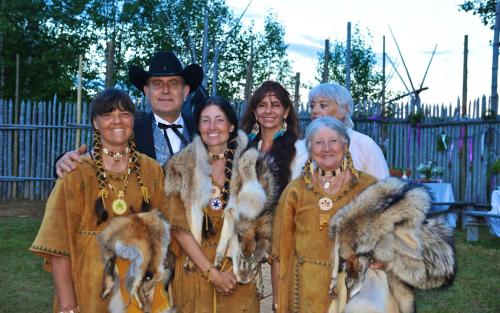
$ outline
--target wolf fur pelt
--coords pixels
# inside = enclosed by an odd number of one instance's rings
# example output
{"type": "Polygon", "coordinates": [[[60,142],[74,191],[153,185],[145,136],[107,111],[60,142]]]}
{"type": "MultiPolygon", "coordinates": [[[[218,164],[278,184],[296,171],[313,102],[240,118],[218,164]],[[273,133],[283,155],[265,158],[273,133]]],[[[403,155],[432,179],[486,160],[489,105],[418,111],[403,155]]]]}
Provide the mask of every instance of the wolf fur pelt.
{"type": "Polygon", "coordinates": [[[369,187],[333,216],[330,222],[330,237],[335,240],[333,262],[332,283],[330,289],[331,294],[335,296],[337,274],[339,269],[339,259],[344,260],[347,274],[346,282],[350,295],[350,301],[355,300],[355,296],[363,287],[366,271],[373,260],[384,262],[389,288],[399,308],[399,312],[406,313],[414,312],[414,301],[413,288],[424,289],[435,288],[451,284],[454,278],[456,264],[453,245],[453,233],[442,218],[426,219],[426,214],[431,205],[431,198],[427,190],[419,185],[406,183],[398,178],[388,178],[369,187]]]}
{"type": "MultiPolygon", "coordinates": [[[[169,243],[170,243],[170,226],[166,220],[159,211],[155,209],[149,212],[133,214],[126,216],[113,218],[108,225],[97,237],[104,266],[104,273],[102,297],[106,298],[109,294],[113,293],[109,306],[110,312],[115,313],[124,312],[127,305],[121,296],[119,279],[115,271],[115,263],[116,257],[130,260],[130,265],[126,275],[124,284],[130,295],[134,297],[145,313],[151,312],[154,287],[160,282],[165,283],[172,274],[166,263],[169,243]]],[[[176,310],[172,308],[165,312],[172,313],[176,310]]]]}
{"type": "MultiPolygon", "coordinates": [[[[273,213],[276,202],[275,183],[269,166],[270,160],[260,154],[255,148],[246,149],[248,141],[246,134],[239,130],[237,138],[238,144],[232,164],[232,171],[229,196],[224,212],[221,234],[216,250],[214,266],[219,266],[226,255],[232,258],[235,275],[242,284],[250,281],[256,271],[251,261],[255,258],[265,258],[270,252],[272,218],[266,216],[273,213]]],[[[201,244],[204,213],[203,209],[209,205],[211,184],[210,176],[211,170],[206,149],[200,137],[195,137],[192,143],[175,156],[170,159],[165,168],[165,192],[167,196],[178,194],[186,210],[186,216],[191,232],[196,240],[201,244]]]]}

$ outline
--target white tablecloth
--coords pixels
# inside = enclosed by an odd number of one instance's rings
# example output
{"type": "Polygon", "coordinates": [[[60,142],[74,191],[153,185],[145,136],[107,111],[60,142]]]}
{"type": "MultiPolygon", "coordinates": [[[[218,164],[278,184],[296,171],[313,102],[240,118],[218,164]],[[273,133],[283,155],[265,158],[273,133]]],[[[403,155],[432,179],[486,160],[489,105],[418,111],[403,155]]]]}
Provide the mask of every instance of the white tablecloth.
{"type": "MultiPolygon", "coordinates": [[[[433,202],[453,202],[455,201],[453,192],[452,187],[450,183],[423,183],[428,188],[431,193],[433,197],[433,202]]],[[[451,227],[456,228],[457,213],[448,213],[446,214],[448,225],[451,227]]],[[[430,212],[438,212],[445,211],[449,209],[449,205],[436,205],[431,208],[430,212]]]]}
{"type": "MultiPolygon", "coordinates": [[[[500,189],[498,190],[493,191],[491,199],[491,203],[492,209],[488,212],[495,214],[500,215],[500,189]]],[[[498,218],[487,218],[488,223],[490,227],[490,232],[494,235],[498,237],[500,237],[500,219],[498,218]]]]}

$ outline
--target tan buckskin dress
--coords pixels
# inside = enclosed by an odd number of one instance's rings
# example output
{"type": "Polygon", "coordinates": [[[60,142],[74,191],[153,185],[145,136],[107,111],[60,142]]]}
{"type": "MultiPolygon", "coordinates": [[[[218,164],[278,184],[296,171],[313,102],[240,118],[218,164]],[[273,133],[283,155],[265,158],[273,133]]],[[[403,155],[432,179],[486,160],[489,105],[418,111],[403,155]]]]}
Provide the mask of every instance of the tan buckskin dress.
{"type": "MultiPolygon", "coordinates": [[[[177,256],[175,266],[175,274],[172,286],[174,298],[173,302],[180,313],[237,313],[241,312],[252,313],[259,313],[259,301],[257,294],[256,286],[254,282],[244,285],[238,285],[237,290],[231,296],[222,296],[216,293],[212,285],[201,274],[199,270],[191,272],[185,270],[184,265],[186,260],[186,256],[182,251],[176,241],[172,240],[171,247],[177,256]]],[[[172,194],[168,205],[170,212],[167,216],[172,229],[180,230],[190,232],[189,228],[184,205],[180,197],[172,194]]],[[[216,248],[220,237],[223,220],[223,211],[214,211],[209,208],[207,211],[209,216],[215,227],[217,233],[207,240],[203,240],[201,246],[206,257],[213,263],[215,256],[216,248]]],[[[222,262],[225,263],[224,270],[232,270],[232,262],[227,258],[222,262]]]]}
{"type": "MultiPolygon", "coordinates": [[[[108,225],[108,221],[115,216],[111,209],[111,205],[116,196],[114,192],[110,190],[109,195],[105,202],[109,219],[98,226],[94,205],[99,191],[95,163],[89,156],[84,156],[77,169],[57,180],[48,200],[43,221],[36,238],[29,250],[45,258],[45,269],[51,271],[50,259],[51,255],[66,257],[71,260],[73,282],[80,312],[93,313],[108,312],[109,295],[104,301],[101,297],[103,278],[103,265],[101,259],[96,235],[108,225]]],[[[156,161],[138,152],[141,174],[145,185],[148,189],[151,196],[151,208],[164,208],[165,200],[163,189],[164,176],[161,168],[156,161]]],[[[138,182],[136,175],[132,173],[128,185],[125,199],[129,207],[133,208],[135,212],[140,211],[141,199],[138,182]]],[[[166,295],[160,285],[155,289],[154,312],[160,312],[165,309],[168,302],[166,295]]],[[[114,185],[121,191],[123,173],[110,175],[114,185]]],[[[54,307],[54,312],[58,311],[59,306],[55,296],[54,307]]],[[[135,312],[140,311],[130,305],[127,312],[135,312]]],[[[132,213],[130,209],[122,216],[132,213]]]]}
{"type": "MultiPolygon", "coordinates": [[[[278,306],[279,312],[286,313],[296,312],[305,313],[327,313],[331,302],[328,294],[332,271],[331,261],[334,242],[328,236],[328,226],[320,227],[320,214],[328,214],[330,218],[341,208],[347,204],[358,194],[370,185],[376,182],[374,176],[361,172],[357,172],[359,177],[357,182],[348,184],[335,194],[328,197],[334,200],[333,207],[326,211],[320,211],[318,203],[320,198],[327,195],[315,185],[312,190],[307,190],[303,177],[298,178],[291,182],[282,194],[275,216],[273,226],[273,257],[280,262],[279,281],[279,291],[278,306]]],[[[339,298],[335,304],[336,312],[341,312],[346,302],[346,293],[343,275],[339,275],[339,298]]]]}

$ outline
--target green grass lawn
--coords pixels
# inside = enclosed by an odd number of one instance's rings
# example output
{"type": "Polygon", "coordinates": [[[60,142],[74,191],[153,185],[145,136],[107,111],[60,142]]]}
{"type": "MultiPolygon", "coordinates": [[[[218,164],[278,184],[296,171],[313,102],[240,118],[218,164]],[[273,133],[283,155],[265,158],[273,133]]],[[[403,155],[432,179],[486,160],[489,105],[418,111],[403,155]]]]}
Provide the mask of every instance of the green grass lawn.
{"type": "Polygon", "coordinates": [[[0,281],[2,285],[0,293],[0,312],[17,312],[21,313],[36,312],[51,312],[53,289],[52,285],[51,274],[43,270],[43,259],[27,251],[34,238],[41,223],[40,219],[29,217],[8,217],[6,218],[0,218],[0,263],[3,267],[0,271],[0,281]]]}
{"type": "MultiPolygon", "coordinates": [[[[429,291],[418,291],[417,296],[417,312],[422,313],[455,313],[462,312],[485,313],[500,313],[500,239],[491,237],[484,228],[480,234],[481,240],[475,243],[465,243],[464,233],[460,231],[456,233],[456,246],[458,262],[458,272],[454,285],[446,289],[429,291]]],[[[0,312],[51,312],[53,290],[50,273],[44,271],[42,265],[42,259],[27,251],[40,225],[40,220],[29,217],[7,217],[0,219],[0,263],[3,267],[0,272],[0,281],[2,285],[0,293],[0,312]]]]}

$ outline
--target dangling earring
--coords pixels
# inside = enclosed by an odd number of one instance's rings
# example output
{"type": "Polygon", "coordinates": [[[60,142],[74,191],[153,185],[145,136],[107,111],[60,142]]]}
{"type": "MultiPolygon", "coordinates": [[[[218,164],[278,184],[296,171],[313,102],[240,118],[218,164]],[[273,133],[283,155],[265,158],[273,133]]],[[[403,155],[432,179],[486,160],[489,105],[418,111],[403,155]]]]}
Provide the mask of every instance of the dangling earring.
{"type": "Polygon", "coordinates": [[[283,119],[283,121],[279,131],[274,135],[273,140],[278,138],[282,136],[286,133],[287,129],[287,126],[286,119],[283,119]]]}
{"type": "Polygon", "coordinates": [[[345,161],[344,161],[347,169],[354,175],[356,179],[358,178],[358,174],[354,167],[352,158],[351,154],[349,150],[347,150],[345,157],[345,161]]]}
{"type": "Polygon", "coordinates": [[[250,134],[248,134],[248,136],[250,140],[254,140],[257,136],[259,134],[260,128],[259,124],[256,121],[253,126],[252,130],[250,134]]]}

